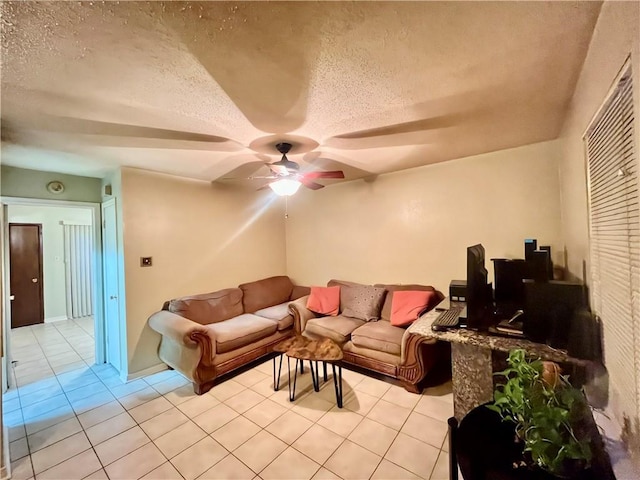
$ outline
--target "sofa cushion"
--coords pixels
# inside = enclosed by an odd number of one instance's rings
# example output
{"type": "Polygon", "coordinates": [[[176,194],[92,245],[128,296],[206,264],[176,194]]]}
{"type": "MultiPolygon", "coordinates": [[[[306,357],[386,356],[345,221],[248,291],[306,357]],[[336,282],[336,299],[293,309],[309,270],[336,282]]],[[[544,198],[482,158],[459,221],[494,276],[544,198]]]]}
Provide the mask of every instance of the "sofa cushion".
{"type": "MultiPolygon", "coordinates": [[[[434,287],[430,286],[411,284],[407,285],[377,284],[374,286],[385,288],[389,292],[400,290],[425,291],[433,291],[436,295],[433,300],[433,304],[429,305],[429,307],[434,307],[442,298],[438,294],[434,287]]],[[[381,319],[383,320],[390,321],[391,317],[392,301],[392,295],[387,294],[386,298],[381,311],[381,319]]]]}
{"type": "Polygon", "coordinates": [[[340,344],[342,344],[349,340],[351,332],[366,322],[360,319],[347,317],[340,315],[338,316],[320,317],[307,321],[305,329],[305,333],[309,333],[314,336],[330,338],[340,344]]]}
{"type": "Polygon", "coordinates": [[[386,294],[386,289],[377,287],[361,285],[362,286],[348,286],[342,287],[340,292],[341,302],[344,306],[342,313],[345,316],[362,319],[366,321],[370,321],[379,319],[382,305],[386,294]]]}
{"type": "Polygon", "coordinates": [[[393,326],[387,321],[381,320],[377,322],[368,322],[354,330],[351,335],[351,340],[353,344],[359,347],[366,348],[400,356],[403,334],[404,336],[405,329],[393,326]]]}
{"type": "Polygon", "coordinates": [[[432,303],[435,296],[435,292],[429,291],[407,290],[398,290],[389,293],[392,297],[391,325],[402,327],[407,326],[414,322],[428,307],[432,303]]]}
{"type": "Polygon", "coordinates": [[[269,336],[277,331],[277,323],[272,320],[252,314],[243,314],[225,321],[206,326],[215,333],[216,339],[216,353],[222,353],[227,352],[242,347],[262,338],[269,336]]]}
{"type": "Polygon", "coordinates": [[[323,287],[311,286],[310,293],[307,303],[307,308],[313,312],[318,314],[335,316],[339,314],[340,298],[340,286],[323,287]]]}
{"type": "Polygon", "coordinates": [[[178,298],[168,302],[167,310],[171,312],[203,325],[220,322],[237,316],[243,313],[242,292],[239,288],[230,288],[209,293],[178,298]]]}
{"type": "Polygon", "coordinates": [[[248,313],[252,313],[265,308],[283,303],[290,299],[293,288],[293,284],[288,276],[276,276],[244,284],[239,286],[243,293],[243,300],[244,312],[248,313]]]}
{"type": "MultiPolygon", "coordinates": [[[[343,287],[352,286],[363,286],[365,285],[353,282],[341,280],[331,279],[327,284],[328,287],[332,287],[337,286],[341,287],[341,291],[343,287]]],[[[344,309],[345,306],[343,301],[341,297],[340,302],[340,307],[339,312],[341,313],[344,309]]]]}
{"type": "Polygon", "coordinates": [[[289,302],[285,302],[280,304],[262,309],[255,312],[256,315],[278,322],[278,330],[283,330],[293,325],[293,317],[288,308],[289,302]]]}

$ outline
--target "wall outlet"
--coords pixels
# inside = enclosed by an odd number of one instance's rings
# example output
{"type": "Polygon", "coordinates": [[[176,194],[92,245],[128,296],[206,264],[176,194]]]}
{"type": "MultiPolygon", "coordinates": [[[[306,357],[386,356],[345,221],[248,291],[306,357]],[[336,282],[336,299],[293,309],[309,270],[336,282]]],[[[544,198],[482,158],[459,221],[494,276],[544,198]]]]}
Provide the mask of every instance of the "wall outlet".
{"type": "Polygon", "coordinates": [[[151,267],[152,265],[152,257],[140,257],[140,266],[143,267],[151,267]]]}

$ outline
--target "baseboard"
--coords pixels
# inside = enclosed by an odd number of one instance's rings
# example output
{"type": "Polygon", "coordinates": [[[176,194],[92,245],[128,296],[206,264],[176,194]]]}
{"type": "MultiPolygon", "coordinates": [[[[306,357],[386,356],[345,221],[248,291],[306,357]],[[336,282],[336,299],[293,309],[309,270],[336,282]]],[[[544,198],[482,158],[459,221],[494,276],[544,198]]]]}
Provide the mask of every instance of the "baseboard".
{"type": "Polygon", "coordinates": [[[65,315],[61,316],[54,317],[46,318],[45,317],[44,323],[52,323],[54,322],[68,320],[68,317],[65,315]]]}
{"type": "Polygon", "coordinates": [[[7,427],[3,425],[2,427],[2,445],[0,445],[0,448],[2,448],[2,463],[7,463],[4,465],[0,465],[0,480],[7,480],[11,478],[10,454],[9,450],[8,431],[7,427]]]}
{"type": "Polygon", "coordinates": [[[169,368],[166,364],[162,363],[145,369],[127,375],[126,380],[128,382],[139,378],[157,373],[168,369],[169,368]]]}

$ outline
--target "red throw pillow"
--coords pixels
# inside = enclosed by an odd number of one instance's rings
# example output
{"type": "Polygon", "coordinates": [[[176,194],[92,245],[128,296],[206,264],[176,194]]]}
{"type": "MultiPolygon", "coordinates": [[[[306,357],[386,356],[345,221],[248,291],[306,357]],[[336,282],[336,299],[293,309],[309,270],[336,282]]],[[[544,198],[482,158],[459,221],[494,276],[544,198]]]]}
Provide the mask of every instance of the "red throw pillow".
{"type": "Polygon", "coordinates": [[[337,316],[339,312],[340,300],[340,286],[324,287],[312,287],[307,304],[307,308],[312,311],[319,314],[334,316],[337,316]]]}
{"type": "Polygon", "coordinates": [[[396,326],[407,326],[414,322],[422,311],[427,308],[435,294],[433,291],[399,291],[392,291],[392,298],[390,324],[396,326]]]}

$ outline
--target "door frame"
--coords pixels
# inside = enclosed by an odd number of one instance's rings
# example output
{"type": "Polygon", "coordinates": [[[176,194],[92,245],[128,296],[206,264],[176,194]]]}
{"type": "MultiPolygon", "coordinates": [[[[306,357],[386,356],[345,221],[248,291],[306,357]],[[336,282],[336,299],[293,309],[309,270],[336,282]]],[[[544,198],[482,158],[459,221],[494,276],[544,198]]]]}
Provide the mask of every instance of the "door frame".
{"type": "MultiPolygon", "coordinates": [[[[39,267],[39,273],[40,307],[40,323],[44,323],[45,319],[44,312],[44,281],[43,260],[44,262],[43,249],[42,224],[36,223],[12,222],[8,222],[8,229],[9,235],[11,226],[36,226],[38,229],[39,267]]],[[[9,249],[7,259],[8,257],[7,265],[10,266],[11,262],[10,251],[9,249]]],[[[12,318],[9,318],[9,324],[12,329],[12,318]]],[[[8,282],[9,289],[7,290],[11,291],[11,284],[8,282]]],[[[9,241],[10,243],[10,236],[9,241]]]]}
{"type": "MultiPolygon", "coordinates": [[[[114,226],[116,238],[116,243],[118,250],[118,261],[115,263],[117,284],[119,336],[118,340],[119,344],[120,368],[119,373],[122,380],[127,381],[128,375],[127,352],[127,334],[126,325],[122,319],[126,318],[126,309],[125,292],[123,286],[123,282],[122,275],[124,271],[123,255],[121,250],[122,246],[119,239],[120,235],[119,226],[117,221],[118,215],[118,199],[114,197],[107,200],[101,204],[102,222],[101,227],[106,230],[106,218],[104,214],[104,209],[112,205],[115,209],[116,223],[114,226]]],[[[106,278],[107,272],[105,267],[102,271],[103,281],[104,314],[105,318],[104,332],[105,338],[107,333],[106,316],[106,303],[108,299],[109,292],[106,291],[106,278]]],[[[105,341],[104,360],[107,363],[107,350],[105,341]]],[[[104,248],[102,254],[104,256],[104,248]]]]}
{"type": "MultiPolygon", "coordinates": [[[[59,200],[38,199],[18,197],[8,197],[0,196],[0,205],[3,211],[2,220],[2,226],[4,241],[2,246],[4,262],[3,269],[2,284],[9,286],[9,247],[7,206],[12,205],[51,207],[63,207],[86,208],[91,210],[94,236],[92,293],[95,301],[94,316],[94,323],[95,361],[97,365],[105,362],[104,310],[103,297],[102,234],[101,203],[59,200]]],[[[8,332],[11,328],[11,312],[9,288],[3,288],[1,302],[3,324],[2,333],[2,339],[4,358],[9,358],[11,348],[8,332]]],[[[4,384],[0,385],[1,391],[6,391],[8,384],[7,361],[3,361],[2,368],[2,380],[4,384]]]]}

